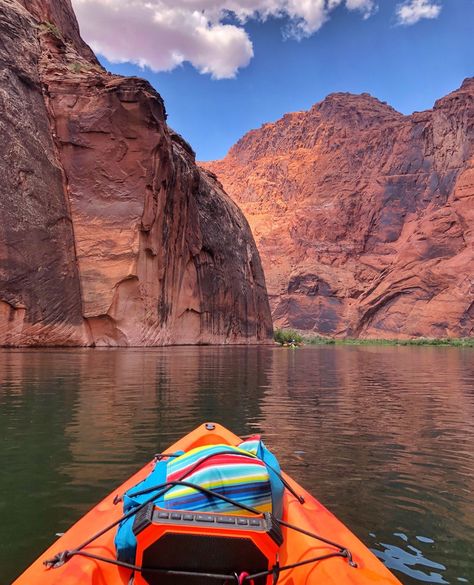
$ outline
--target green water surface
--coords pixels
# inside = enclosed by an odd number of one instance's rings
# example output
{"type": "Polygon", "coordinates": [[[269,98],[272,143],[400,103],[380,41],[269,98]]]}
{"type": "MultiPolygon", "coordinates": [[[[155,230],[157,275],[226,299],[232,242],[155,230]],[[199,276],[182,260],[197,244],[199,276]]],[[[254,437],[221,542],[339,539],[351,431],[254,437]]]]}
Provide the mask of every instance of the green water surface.
{"type": "Polygon", "coordinates": [[[426,583],[474,583],[474,350],[470,348],[432,347],[318,346],[294,350],[276,347],[180,347],[157,349],[66,350],[0,350],[0,585],[8,585],[24,568],[89,508],[162,449],[205,420],[216,420],[240,435],[261,431],[267,444],[279,457],[283,467],[346,523],[407,585],[426,583]]]}

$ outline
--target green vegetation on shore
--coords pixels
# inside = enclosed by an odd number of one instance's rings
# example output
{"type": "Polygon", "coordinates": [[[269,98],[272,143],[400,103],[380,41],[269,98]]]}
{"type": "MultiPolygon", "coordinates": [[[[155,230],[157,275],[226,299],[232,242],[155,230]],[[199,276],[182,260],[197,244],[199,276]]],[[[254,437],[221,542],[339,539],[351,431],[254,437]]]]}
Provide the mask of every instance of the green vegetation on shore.
{"type": "Polygon", "coordinates": [[[412,346],[441,346],[464,347],[474,347],[474,337],[468,338],[425,338],[423,337],[411,339],[366,339],[344,338],[334,338],[319,336],[304,336],[292,329],[276,329],[274,335],[274,340],[282,345],[287,344],[294,343],[298,344],[303,343],[309,345],[369,345],[412,346]]]}
{"type": "Polygon", "coordinates": [[[292,329],[276,329],[274,332],[274,340],[282,345],[297,344],[301,344],[303,341],[303,336],[296,331],[292,329]]]}

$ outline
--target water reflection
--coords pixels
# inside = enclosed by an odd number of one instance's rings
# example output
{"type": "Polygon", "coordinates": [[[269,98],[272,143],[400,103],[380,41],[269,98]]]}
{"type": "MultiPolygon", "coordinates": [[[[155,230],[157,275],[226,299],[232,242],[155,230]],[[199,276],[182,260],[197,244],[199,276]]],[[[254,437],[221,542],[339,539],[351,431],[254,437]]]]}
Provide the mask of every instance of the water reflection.
{"type": "Polygon", "coordinates": [[[380,542],[377,548],[371,549],[390,569],[399,571],[417,581],[418,582],[439,583],[443,584],[450,583],[443,578],[442,572],[446,571],[446,566],[440,563],[433,562],[418,549],[409,544],[404,548],[391,544],[380,542]]]}
{"type": "Polygon", "coordinates": [[[277,348],[234,348],[188,347],[142,350],[17,350],[0,352],[0,491],[8,496],[0,499],[0,567],[6,567],[7,582],[62,530],[155,453],[204,420],[216,419],[242,435],[261,431],[286,468],[355,531],[407,584],[469,582],[474,580],[474,509],[471,502],[474,483],[474,352],[469,349],[416,347],[322,347],[293,350],[277,348]]]}

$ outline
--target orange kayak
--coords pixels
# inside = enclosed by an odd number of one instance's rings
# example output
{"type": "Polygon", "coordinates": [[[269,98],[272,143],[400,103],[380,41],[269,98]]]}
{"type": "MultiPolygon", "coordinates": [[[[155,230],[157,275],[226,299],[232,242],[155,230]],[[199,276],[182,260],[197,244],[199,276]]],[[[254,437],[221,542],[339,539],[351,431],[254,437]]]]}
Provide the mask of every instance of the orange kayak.
{"type": "MultiPolygon", "coordinates": [[[[399,581],[352,532],[312,496],[286,474],[281,475],[286,484],[283,497],[283,513],[278,528],[279,536],[277,540],[268,525],[269,514],[263,514],[252,522],[238,518],[230,528],[218,523],[224,518],[210,514],[184,515],[191,519],[187,524],[180,518],[174,529],[180,529],[182,538],[205,537],[213,544],[210,533],[227,536],[219,542],[241,543],[254,540],[264,553],[272,547],[277,548],[278,570],[273,565],[268,576],[252,576],[245,572],[235,573],[235,580],[227,581],[224,574],[221,580],[205,579],[177,573],[172,575],[139,573],[125,563],[116,565],[115,529],[108,530],[87,544],[81,552],[61,562],[60,552],[73,550],[122,517],[122,506],[117,505],[117,495],[123,494],[148,476],[154,468],[155,461],[151,461],[79,520],[46,551],[15,581],[13,585],[125,585],[147,583],[188,583],[192,585],[204,582],[212,584],[233,583],[295,585],[311,584],[318,585],[402,585],[399,581]],[[53,567],[43,564],[52,559],[60,559],[53,567]]],[[[219,424],[207,423],[200,426],[170,447],[167,453],[187,452],[198,447],[217,445],[237,446],[243,440],[219,424]]],[[[168,549],[168,556],[194,557],[197,569],[206,554],[216,557],[216,545],[212,544],[205,554],[199,547],[182,546],[179,551],[168,549]]],[[[135,519],[146,534],[151,531],[152,521],[145,518],[147,511],[146,506],[135,519]]],[[[249,558],[244,558],[242,569],[246,567],[249,558]]],[[[220,552],[217,556],[226,556],[220,552]]],[[[189,570],[189,561],[185,566],[189,570]]]]}

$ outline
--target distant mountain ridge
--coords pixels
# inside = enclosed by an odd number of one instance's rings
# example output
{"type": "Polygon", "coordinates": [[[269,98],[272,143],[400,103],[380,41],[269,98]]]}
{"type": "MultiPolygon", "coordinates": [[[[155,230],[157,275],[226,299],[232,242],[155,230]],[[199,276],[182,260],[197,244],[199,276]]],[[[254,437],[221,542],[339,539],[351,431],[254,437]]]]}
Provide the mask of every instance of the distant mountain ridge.
{"type": "Polygon", "coordinates": [[[275,326],[292,327],[319,334],[343,337],[458,337],[474,335],[474,78],[469,78],[457,90],[436,102],[433,109],[405,116],[370,95],[332,94],[309,110],[285,115],[278,121],[249,132],[234,145],[223,160],[200,164],[216,175],[226,190],[242,208],[251,226],[263,262],[275,326]]]}

